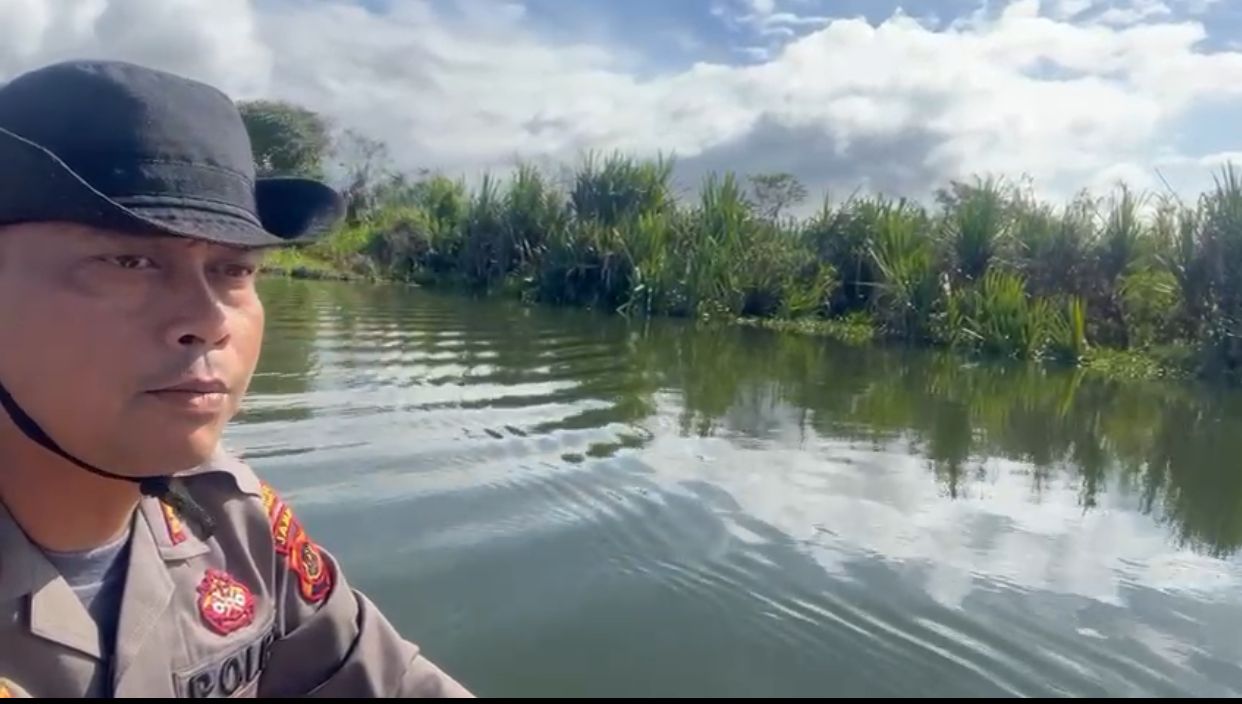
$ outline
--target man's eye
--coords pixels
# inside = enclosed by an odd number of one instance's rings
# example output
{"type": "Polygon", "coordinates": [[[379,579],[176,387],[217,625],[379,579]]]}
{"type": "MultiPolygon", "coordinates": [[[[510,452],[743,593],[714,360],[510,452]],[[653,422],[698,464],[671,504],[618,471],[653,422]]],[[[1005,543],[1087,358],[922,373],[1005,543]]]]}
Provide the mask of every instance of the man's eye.
{"type": "Polygon", "coordinates": [[[237,263],[235,264],[225,264],[220,267],[220,271],[226,276],[232,278],[248,278],[254,276],[257,271],[257,267],[251,264],[237,263]]]}
{"type": "Polygon", "coordinates": [[[138,270],[154,268],[155,264],[151,258],[139,255],[114,255],[101,258],[106,262],[123,269],[138,270]]]}

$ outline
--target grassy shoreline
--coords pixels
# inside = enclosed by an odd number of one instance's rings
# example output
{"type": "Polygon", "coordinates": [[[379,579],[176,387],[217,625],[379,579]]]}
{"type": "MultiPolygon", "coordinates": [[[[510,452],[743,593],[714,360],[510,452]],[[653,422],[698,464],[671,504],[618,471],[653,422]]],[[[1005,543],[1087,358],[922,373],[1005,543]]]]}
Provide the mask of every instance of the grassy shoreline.
{"type": "Polygon", "coordinates": [[[677,198],[671,162],[616,157],[588,160],[561,182],[527,166],[505,181],[486,177],[476,189],[439,175],[391,175],[350,187],[347,223],[316,244],[275,254],[267,269],[301,277],[395,281],[516,297],[525,302],[587,308],[634,317],[668,317],[729,322],[859,343],[891,343],[952,349],[966,358],[1000,357],[1074,366],[1118,378],[1204,377],[1242,379],[1242,174],[1226,166],[1213,188],[1192,204],[1119,186],[1102,198],[1083,193],[1059,208],[1039,200],[1029,191],[997,177],[949,183],[930,205],[876,195],[825,203],[814,216],[798,219],[780,215],[806,194],[789,174],[751,176],[749,184],[732,173],[709,175],[693,202],[677,198]]]}
{"type": "MultiPolygon", "coordinates": [[[[1194,366],[1189,360],[1189,349],[1179,348],[1158,352],[1096,348],[1077,364],[1084,372],[1119,381],[1187,380],[1195,376],[1194,366]]],[[[854,346],[894,344],[881,336],[873,321],[863,315],[834,319],[812,318],[792,319],[741,317],[728,321],[732,325],[768,330],[776,333],[824,338],[854,346]]],[[[264,267],[264,274],[297,279],[354,282],[378,282],[386,280],[373,274],[347,270],[336,263],[318,258],[301,250],[284,250],[269,258],[264,267]]],[[[1058,367],[1074,366],[1060,362],[1044,360],[1058,367]]],[[[973,355],[961,354],[963,361],[971,359],[973,355]]]]}
{"type": "MultiPolygon", "coordinates": [[[[1157,350],[1129,350],[1106,348],[1093,348],[1081,359],[1073,363],[1057,360],[1038,360],[1043,363],[1060,368],[1076,366],[1090,373],[1117,380],[1142,381],[1164,379],[1180,380],[1192,378],[1196,375],[1192,349],[1174,346],[1157,350]]],[[[827,338],[841,343],[858,346],[883,344],[887,342],[869,321],[857,319],[801,319],[795,320],[748,318],[739,318],[734,322],[741,326],[765,329],[781,333],[827,338]]],[[[977,359],[979,354],[960,354],[962,360],[977,359]]]]}
{"type": "Polygon", "coordinates": [[[267,253],[262,269],[265,274],[311,280],[333,280],[350,281],[363,280],[367,278],[342,267],[337,263],[308,254],[305,249],[278,249],[267,253]]]}

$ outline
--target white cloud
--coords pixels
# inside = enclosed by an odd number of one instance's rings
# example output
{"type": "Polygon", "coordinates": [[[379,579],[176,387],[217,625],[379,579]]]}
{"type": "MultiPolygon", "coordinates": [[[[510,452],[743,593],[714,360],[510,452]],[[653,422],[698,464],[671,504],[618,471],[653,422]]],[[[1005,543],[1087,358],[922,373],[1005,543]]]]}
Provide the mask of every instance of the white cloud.
{"type": "Polygon", "coordinates": [[[761,15],[767,15],[774,12],[776,4],[775,0],[749,0],[749,4],[755,13],[761,15]]]}
{"type": "Polygon", "coordinates": [[[1063,20],[1072,18],[1090,9],[1096,4],[1097,0],[1055,0],[1051,5],[1051,10],[1050,14],[1057,19],[1063,20]]]}
{"type": "Polygon", "coordinates": [[[1196,161],[1196,165],[1212,168],[1223,166],[1229,164],[1242,165],[1242,150],[1213,153],[1200,157],[1196,161]]]}
{"type": "Polygon", "coordinates": [[[823,26],[829,23],[832,18],[823,16],[802,16],[787,12],[767,14],[764,19],[766,24],[771,25],[812,26],[823,26]]]}
{"type": "MultiPolygon", "coordinates": [[[[864,447],[818,436],[802,427],[793,432],[797,450],[784,450],[774,444],[744,449],[720,438],[677,438],[677,443],[656,440],[643,450],[643,461],[653,469],[652,479],[671,492],[706,483],[724,492],[741,506],[741,512],[781,531],[836,577],[848,577],[848,561],[859,554],[901,565],[927,565],[926,594],[947,607],[960,608],[965,597],[984,584],[998,582],[1029,590],[1048,591],[1116,605],[1126,603],[1127,584],[1144,584],[1172,592],[1228,593],[1242,578],[1242,571],[1228,562],[1197,554],[1188,548],[1171,549],[1166,530],[1119,501],[1085,513],[1079,505],[1080,486],[1073,478],[1053,476],[1041,489],[1041,501],[1032,501],[1026,478],[1033,472],[1029,466],[992,457],[978,459],[979,470],[959,488],[962,497],[956,501],[933,500],[944,495],[924,460],[890,450],[896,446],[908,450],[906,442],[864,447]],[[991,525],[986,544],[970,544],[968,525],[991,525]],[[824,462],[826,456],[846,461],[824,462]],[[746,458],[748,451],[763,456],[746,458]]],[[[778,425],[779,431],[790,432],[797,423],[778,425]]]]}
{"type": "Polygon", "coordinates": [[[1111,7],[1097,17],[1096,21],[1105,24],[1119,26],[1125,26],[1139,23],[1155,18],[1168,17],[1173,15],[1173,10],[1166,4],[1158,0],[1134,0],[1130,4],[1123,6],[1111,7]]]}
{"type": "Polygon", "coordinates": [[[823,16],[801,15],[791,11],[781,10],[776,0],[741,0],[735,11],[728,5],[713,5],[712,13],[734,27],[745,28],[773,41],[769,50],[777,48],[785,42],[811,29],[822,27],[828,24],[832,18],[823,16]]]}
{"type": "Polygon", "coordinates": [[[1215,5],[1219,4],[1223,0],[1184,0],[1184,11],[1193,14],[1202,14],[1206,12],[1215,5]]]}
{"type": "Polygon", "coordinates": [[[754,46],[750,46],[737,49],[740,53],[752,60],[759,61],[765,61],[769,59],[771,55],[771,51],[764,47],[754,46]]]}
{"type": "Polygon", "coordinates": [[[0,78],[36,64],[80,56],[102,56],[144,62],[214,83],[230,91],[253,91],[259,86],[254,77],[269,74],[271,66],[273,46],[262,41],[258,34],[258,19],[247,0],[221,0],[209,10],[201,0],[132,1],[78,0],[50,3],[40,0],[0,0],[0,78]]]}
{"type": "Polygon", "coordinates": [[[798,34],[795,30],[787,26],[771,25],[766,25],[760,29],[760,33],[764,36],[787,40],[795,38],[798,34]]]}
{"type": "Polygon", "coordinates": [[[1078,19],[1116,26],[1124,26],[1155,19],[1171,17],[1175,15],[1195,16],[1204,14],[1221,0],[1044,0],[1043,6],[1049,16],[1059,20],[1078,19]]]}
{"type": "MultiPolygon", "coordinates": [[[[0,78],[66,56],[108,56],[140,61],[212,81],[239,97],[273,96],[300,101],[345,124],[386,140],[400,165],[471,173],[510,166],[515,157],[574,160],[585,149],[677,152],[686,168],[791,169],[816,189],[852,190],[858,183],[922,195],[946,178],[986,171],[1032,176],[1045,193],[1059,197],[1118,173],[1151,178],[1163,135],[1201,99],[1242,94],[1242,53],[1201,49],[1205,31],[1200,22],[1154,17],[1130,27],[1059,19],[1044,10],[1068,12],[1081,3],[1010,2],[999,12],[974,14],[938,31],[902,14],[874,26],[861,19],[839,19],[778,46],[744,49],[757,64],[731,66],[705,63],[654,75],[631,69],[628,49],[587,43],[553,44],[540,38],[520,4],[497,5],[478,0],[448,17],[415,0],[393,4],[383,15],[342,1],[242,0],[0,0],[0,78]]],[[[781,16],[788,7],[752,0],[749,11],[765,11],[776,27],[805,26],[797,15],[781,16]]]]}

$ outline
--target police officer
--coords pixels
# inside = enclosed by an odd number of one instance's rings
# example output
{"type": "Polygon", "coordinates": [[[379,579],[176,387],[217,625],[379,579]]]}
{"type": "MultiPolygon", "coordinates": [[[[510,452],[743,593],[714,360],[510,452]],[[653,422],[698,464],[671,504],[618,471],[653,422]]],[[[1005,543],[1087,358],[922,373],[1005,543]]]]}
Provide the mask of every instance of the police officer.
{"type": "Polygon", "coordinates": [[[265,317],[254,283],[264,249],[311,239],[341,218],[342,203],[335,191],[313,180],[256,179],[249,141],[236,106],[223,93],[197,82],[123,62],[73,61],[26,73],[0,88],[0,690],[0,697],[160,696],[470,696],[402,637],[367,598],[351,589],[336,560],[313,541],[289,504],[219,444],[222,428],[237,411],[259,357],[265,317]]]}

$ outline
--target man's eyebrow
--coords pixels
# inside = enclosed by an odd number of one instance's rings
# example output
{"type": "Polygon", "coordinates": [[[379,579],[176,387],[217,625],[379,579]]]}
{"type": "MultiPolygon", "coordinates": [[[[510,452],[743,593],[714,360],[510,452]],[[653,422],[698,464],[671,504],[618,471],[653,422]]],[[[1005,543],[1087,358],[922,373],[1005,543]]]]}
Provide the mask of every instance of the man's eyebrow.
{"type": "Polygon", "coordinates": [[[121,233],[103,232],[101,237],[97,235],[95,236],[106,241],[110,244],[149,247],[177,247],[187,249],[210,247],[211,243],[203,241],[169,235],[136,235],[121,233]]]}
{"type": "Polygon", "coordinates": [[[259,248],[226,246],[212,243],[202,243],[209,247],[209,251],[215,256],[237,258],[248,258],[261,256],[264,250],[259,248]]]}
{"type": "Polygon", "coordinates": [[[149,237],[115,232],[107,230],[75,230],[71,233],[75,240],[85,243],[105,243],[111,245],[129,245],[143,243],[151,243],[158,239],[174,240],[179,238],[171,237],[149,237]]]}

